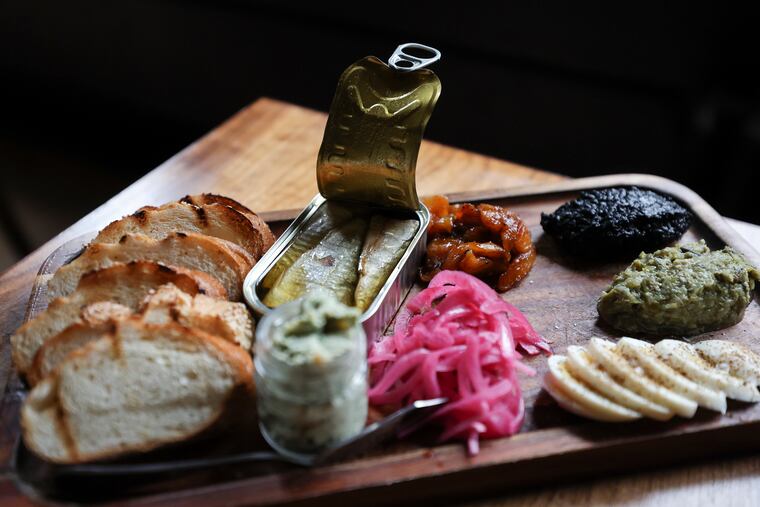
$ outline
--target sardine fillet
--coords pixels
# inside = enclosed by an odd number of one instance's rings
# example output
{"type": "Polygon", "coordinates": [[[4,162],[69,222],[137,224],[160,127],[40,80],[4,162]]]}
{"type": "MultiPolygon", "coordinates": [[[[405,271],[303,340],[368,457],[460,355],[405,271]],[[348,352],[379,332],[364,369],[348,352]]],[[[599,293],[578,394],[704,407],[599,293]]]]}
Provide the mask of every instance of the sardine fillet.
{"type": "Polygon", "coordinates": [[[315,247],[329,232],[346,223],[352,216],[352,212],[340,205],[332,203],[325,203],[317,216],[310,219],[308,224],[278,261],[270,270],[260,284],[265,288],[271,289],[284,272],[305,252],[315,247]]]}
{"type": "Polygon", "coordinates": [[[415,219],[405,220],[389,218],[374,214],[371,219],[366,239],[359,260],[359,277],[354,296],[356,307],[363,311],[369,307],[405,252],[418,229],[419,225],[415,219]]]}
{"type": "Polygon", "coordinates": [[[280,277],[262,301],[269,307],[275,307],[295,299],[309,292],[320,289],[332,292],[338,300],[347,305],[354,306],[353,294],[357,281],[359,256],[367,225],[366,219],[357,218],[328,233],[316,246],[299,257],[280,277]]]}

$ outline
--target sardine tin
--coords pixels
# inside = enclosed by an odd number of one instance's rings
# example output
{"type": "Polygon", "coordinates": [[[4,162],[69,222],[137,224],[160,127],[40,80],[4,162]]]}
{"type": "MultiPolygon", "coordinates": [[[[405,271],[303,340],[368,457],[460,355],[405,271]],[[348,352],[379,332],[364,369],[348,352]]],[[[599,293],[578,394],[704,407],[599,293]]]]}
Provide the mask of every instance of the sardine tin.
{"type": "MultiPolygon", "coordinates": [[[[416,212],[410,213],[409,218],[416,218],[419,222],[419,226],[408,248],[391,273],[372,303],[362,315],[362,323],[367,336],[371,338],[381,336],[393,318],[406,295],[418,276],[418,269],[426,248],[426,232],[430,217],[429,210],[422,204],[416,212]]],[[[259,291],[261,282],[265,276],[296,239],[304,224],[319,212],[321,207],[327,200],[318,194],[288,227],[273,245],[256,264],[246,277],[243,288],[244,296],[248,304],[257,314],[262,315],[272,310],[262,302],[259,291]]]]}
{"type": "MultiPolygon", "coordinates": [[[[353,202],[362,207],[370,207],[416,218],[420,222],[417,231],[406,251],[367,310],[362,314],[362,324],[369,339],[382,336],[417,277],[417,270],[426,249],[426,232],[430,219],[429,211],[418,199],[415,182],[416,161],[424,130],[440,93],[440,81],[432,71],[420,68],[427,64],[415,63],[415,70],[407,72],[394,65],[393,69],[374,57],[366,57],[352,65],[342,74],[335,93],[317,162],[317,180],[320,191],[255,265],[244,280],[243,291],[246,302],[260,316],[272,310],[261,301],[261,281],[293,243],[312,217],[325,210],[321,206],[329,200],[349,205],[353,202]]],[[[401,45],[394,55],[398,54],[409,45],[401,45]]]]}

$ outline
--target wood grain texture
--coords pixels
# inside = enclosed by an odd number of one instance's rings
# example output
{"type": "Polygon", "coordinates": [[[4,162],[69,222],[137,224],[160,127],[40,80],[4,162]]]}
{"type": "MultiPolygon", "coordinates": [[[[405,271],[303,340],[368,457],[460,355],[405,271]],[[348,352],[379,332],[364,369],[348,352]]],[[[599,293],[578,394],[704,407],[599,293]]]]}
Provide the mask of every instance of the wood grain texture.
{"type": "MultiPolygon", "coordinates": [[[[314,164],[325,121],[323,114],[269,100],[262,99],[109,201],[0,277],[0,332],[3,338],[0,360],[0,388],[9,374],[7,337],[20,324],[34,275],[43,259],[57,246],[71,238],[98,228],[144,204],[158,204],[188,193],[207,191],[229,194],[257,210],[301,208],[315,192],[314,164]]],[[[749,458],[652,473],[588,482],[566,487],[553,486],[511,497],[490,500],[486,505],[600,504],[617,503],[713,504],[718,497],[722,502],[739,505],[754,498],[750,493],[760,459],[749,458]]],[[[562,177],[431,143],[424,143],[418,165],[418,180],[421,194],[470,190],[483,190],[558,180],[562,177]]],[[[3,480],[0,484],[0,498],[13,498],[13,486],[3,480]]]]}

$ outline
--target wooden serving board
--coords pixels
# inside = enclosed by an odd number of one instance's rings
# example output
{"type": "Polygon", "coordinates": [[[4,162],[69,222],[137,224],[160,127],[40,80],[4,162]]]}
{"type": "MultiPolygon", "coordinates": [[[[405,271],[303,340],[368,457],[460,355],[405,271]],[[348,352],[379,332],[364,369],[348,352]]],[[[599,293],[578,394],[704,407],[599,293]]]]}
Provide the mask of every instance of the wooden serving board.
{"type": "MultiPolygon", "coordinates": [[[[546,357],[538,356],[525,361],[539,372],[536,377],[520,377],[526,404],[526,420],[520,433],[510,438],[482,441],[480,455],[468,458],[463,443],[433,444],[429,433],[411,441],[390,444],[372,454],[349,462],[313,469],[303,469],[280,465],[243,467],[150,480],[142,483],[53,484],[50,480],[51,469],[20,446],[16,452],[8,447],[18,440],[18,412],[24,388],[16,378],[5,393],[0,414],[8,435],[2,442],[2,455],[14,455],[16,487],[34,498],[50,500],[103,501],[119,505],[263,505],[286,504],[311,505],[353,505],[410,504],[422,500],[470,499],[500,491],[646,467],[648,468],[730,453],[760,450],[760,406],[730,402],[726,416],[700,409],[693,420],[678,419],[665,423],[646,421],[622,424],[596,423],[562,411],[541,388],[541,379],[546,369],[546,357]]],[[[595,263],[561,255],[551,239],[542,234],[539,213],[552,211],[582,190],[616,185],[637,185],[673,196],[695,214],[694,224],[681,241],[705,239],[713,249],[729,245],[742,252],[755,265],[760,267],[760,257],[699,195],[672,181],[648,175],[615,175],[562,182],[541,187],[450,195],[452,202],[487,202],[506,206],[516,211],[531,228],[538,251],[538,260],[526,280],[503,296],[518,307],[559,354],[570,345],[583,344],[593,335],[615,339],[621,336],[598,320],[595,301],[614,276],[631,261],[595,263]]],[[[167,450],[144,459],[237,452],[262,446],[254,427],[245,427],[221,441],[206,441],[191,449],[167,450]]],[[[759,352],[760,344],[754,343],[760,327],[760,306],[756,295],[740,325],[694,338],[717,338],[740,342],[759,352]]],[[[55,268],[81,246],[81,240],[54,254],[43,267],[43,273],[55,268]]],[[[295,211],[264,215],[277,235],[295,215],[295,211]]],[[[34,289],[28,314],[34,314],[46,304],[42,282],[34,289]]]]}

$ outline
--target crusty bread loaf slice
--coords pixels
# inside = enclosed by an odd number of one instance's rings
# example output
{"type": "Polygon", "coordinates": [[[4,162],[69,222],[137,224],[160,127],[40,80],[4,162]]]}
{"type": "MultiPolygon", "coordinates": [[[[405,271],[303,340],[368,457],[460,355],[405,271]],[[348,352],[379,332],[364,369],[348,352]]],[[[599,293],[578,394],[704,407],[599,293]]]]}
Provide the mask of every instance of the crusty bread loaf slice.
{"type": "Polygon", "coordinates": [[[28,382],[33,386],[54,371],[57,366],[72,352],[112,332],[118,322],[134,315],[145,323],[158,324],[173,322],[211,334],[238,345],[250,353],[253,340],[253,320],[244,304],[209,297],[202,294],[191,296],[169,283],[148,294],[138,314],[133,314],[132,310],[122,305],[105,302],[96,303],[85,308],[79,321],[72,324],[56,335],[46,340],[35,354],[32,365],[27,375],[28,382]]]}
{"type": "Polygon", "coordinates": [[[230,299],[237,300],[241,298],[243,281],[254,262],[241,255],[244,251],[236,245],[225,240],[204,235],[191,233],[174,233],[160,240],[140,235],[125,235],[116,244],[104,243],[90,244],[81,255],[70,263],[62,267],[53,275],[48,284],[49,293],[53,297],[65,296],[73,290],[84,273],[116,264],[138,260],[144,260],[201,271],[217,278],[225,288],[230,299]]]}
{"type": "Polygon", "coordinates": [[[213,297],[222,298],[226,297],[226,291],[217,280],[207,274],[182,268],[163,266],[152,262],[138,261],[125,264],[118,264],[85,274],[80,280],[76,290],[65,297],[53,299],[46,310],[21,326],[11,338],[12,352],[14,363],[22,376],[28,375],[33,359],[39,348],[45,341],[81,319],[83,309],[89,305],[101,301],[109,301],[123,305],[135,311],[139,308],[149,291],[167,283],[171,283],[184,292],[193,295],[201,293],[213,297]]]}
{"type": "Polygon", "coordinates": [[[184,202],[200,206],[208,204],[221,204],[232,208],[239,212],[248,215],[257,215],[253,211],[236,200],[229,197],[211,193],[201,193],[203,194],[187,195],[178,202],[184,202]]]}
{"type": "Polygon", "coordinates": [[[215,276],[196,270],[168,264],[161,264],[151,261],[137,260],[124,263],[117,263],[109,267],[90,271],[82,275],[76,288],[77,292],[87,292],[91,299],[87,303],[107,300],[120,303],[136,310],[140,306],[148,292],[164,284],[170,283],[189,295],[202,294],[218,299],[228,299],[228,292],[215,276]],[[103,300],[103,295],[109,295],[103,300]]]}
{"type": "Polygon", "coordinates": [[[255,228],[261,232],[263,241],[261,254],[265,253],[274,242],[275,238],[271,230],[261,217],[251,210],[237,201],[228,197],[209,193],[203,193],[205,194],[187,195],[179,201],[200,206],[214,204],[218,204],[229,207],[242,214],[248,218],[255,228]]]}
{"type": "Polygon", "coordinates": [[[181,291],[171,284],[167,284],[148,295],[144,304],[140,311],[143,321],[156,324],[174,321],[187,327],[196,328],[229,341],[238,345],[249,353],[253,342],[253,320],[245,304],[241,303],[220,300],[201,295],[191,296],[181,291]]]}
{"type": "MultiPolygon", "coordinates": [[[[33,386],[51,373],[63,360],[68,354],[112,332],[118,322],[133,315],[133,310],[121,304],[108,302],[99,302],[88,306],[82,311],[80,320],[70,325],[56,335],[46,340],[35,354],[31,367],[27,375],[28,382],[33,386]]],[[[190,296],[175,288],[179,292],[187,297],[190,296]]]]}
{"type": "MultiPolygon", "coordinates": [[[[196,233],[203,234],[227,240],[243,248],[255,259],[261,258],[265,235],[242,213],[226,205],[214,203],[202,205],[197,205],[184,202],[173,202],[157,207],[143,207],[134,213],[113,222],[103,229],[92,242],[95,243],[116,243],[126,234],[141,234],[156,239],[162,239],[173,232],[196,233]]],[[[261,227],[269,229],[264,223],[261,227]]]]}
{"type": "Polygon", "coordinates": [[[21,409],[21,424],[24,441],[28,448],[45,460],[67,464],[114,458],[130,453],[147,451],[167,444],[185,441],[213,427],[221,419],[234,395],[242,391],[253,394],[252,365],[250,357],[238,347],[219,338],[175,324],[152,325],[129,319],[118,325],[113,334],[102,338],[69,355],[56,371],[33,388],[21,409]]]}

